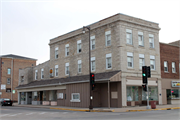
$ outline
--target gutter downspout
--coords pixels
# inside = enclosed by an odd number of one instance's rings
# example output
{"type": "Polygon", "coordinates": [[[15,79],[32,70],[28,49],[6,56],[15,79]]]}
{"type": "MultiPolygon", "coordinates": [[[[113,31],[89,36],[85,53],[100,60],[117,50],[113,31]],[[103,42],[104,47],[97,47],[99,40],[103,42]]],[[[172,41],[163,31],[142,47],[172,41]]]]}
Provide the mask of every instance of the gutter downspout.
{"type": "Polygon", "coordinates": [[[13,72],[14,62],[13,64],[14,60],[12,57],[11,66],[11,99],[13,102],[13,92],[12,94],[13,86],[13,72]]]}

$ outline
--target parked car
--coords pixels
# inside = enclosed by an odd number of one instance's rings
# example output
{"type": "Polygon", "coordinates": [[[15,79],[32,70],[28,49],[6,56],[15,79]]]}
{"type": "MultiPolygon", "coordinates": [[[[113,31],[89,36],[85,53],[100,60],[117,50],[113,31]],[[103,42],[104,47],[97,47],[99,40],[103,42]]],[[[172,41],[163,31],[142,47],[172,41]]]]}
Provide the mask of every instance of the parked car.
{"type": "Polygon", "coordinates": [[[13,103],[14,102],[7,98],[1,98],[0,101],[1,106],[3,106],[7,105],[12,106],[13,103]]]}

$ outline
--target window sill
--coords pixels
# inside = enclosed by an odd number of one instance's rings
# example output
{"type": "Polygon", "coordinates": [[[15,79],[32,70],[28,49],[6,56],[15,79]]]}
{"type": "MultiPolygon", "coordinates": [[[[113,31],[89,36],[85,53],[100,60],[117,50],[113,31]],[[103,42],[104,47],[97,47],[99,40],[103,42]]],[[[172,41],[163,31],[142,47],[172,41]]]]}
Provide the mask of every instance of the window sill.
{"type": "Polygon", "coordinates": [[[148,48],[151,50],[155,50],[155,48],[148,48]]]}
{"type": "Polygon", "coordinates": [[[132,68],[128,67],[127,70],[134,70],[134,68],[132,68]]]}
{"type": "Polygon", "coordinates": [[[168,73],[170,72],[164,71],[164,73],[168,73]]]}
{"type": "Polygon", "coordinates": [[[109,70],[112,70],[112,68],[106,68],[107,72],[109,70]]]}
{"type": "Polygon", "coordinates": [[[80,100],[70,100],[70,102],[80,102],[80,100]]]}
{"type": "Polygon", "coordinates": [[[113,45],[108,45],[110,46],[105,46],[105,48],[109,48],[113,45]]]}
{"type": "Polygon", "coordinates": [[[177,74],[177,72],[172,72],[173,74],[177,74]]]}
{"type": "Polygon", "coordinates": [[[143,46],[139,45],[138,48],[146,48],[143,46]]]}
{"type": "Polygon", "coordinates": [[[126,43],[126,46],[129,46],[134,47],[133,44],[130,44],[126,43]]]}

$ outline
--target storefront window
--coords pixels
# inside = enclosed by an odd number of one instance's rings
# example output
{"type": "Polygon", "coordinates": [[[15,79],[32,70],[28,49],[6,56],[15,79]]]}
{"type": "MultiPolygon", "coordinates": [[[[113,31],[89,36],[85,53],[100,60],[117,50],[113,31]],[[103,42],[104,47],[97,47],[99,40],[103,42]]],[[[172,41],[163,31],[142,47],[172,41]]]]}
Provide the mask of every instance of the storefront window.
{"type": "Polygon", "coordinates": [[[47,91],[43,91],[43,101],[48,101],[46,99],[47,91]]]}
{"type": "Polygon", "coordinates": [[[127,86],[127,91],[126,89],[127,93],[127,101],[138,101],[138,87],[136,86],[127,86]]]}
{"type": "Polygon", "coordinates": [[[57,99],[57,91],[55,90],[53,90],[49,92],[49,100],[52,101],[56,101],[57,99]]]}
{"type": "Polygon", "coordinates": [[[26,96],[25,92],[21,92],[21,101],[25,101],[26,100],[26,96]]]}
{"type": "MultiPolygon", "coordinates": [[[[158,98],[158,87],[153,86],[149,86],[151,87],[148,87],[149,91],[149,100],[156,100],[157,102],[158,98]]],[[[147,93],[146,95],[147,91],[146,93],[142,88],[142,100],[147,100],[147,93]]]]}
{"type": "Polygon", "coordinates": [[[180,97],[180,90],[178,89],[167,89],[167,99],[179,99],[180,97]]]}
{"type": "Polygon", "coordinates": [[[37,96],[37,91],[33,92],[32,93],[32,99],[33,101],[37,101],[38,95],[37,96]]]}

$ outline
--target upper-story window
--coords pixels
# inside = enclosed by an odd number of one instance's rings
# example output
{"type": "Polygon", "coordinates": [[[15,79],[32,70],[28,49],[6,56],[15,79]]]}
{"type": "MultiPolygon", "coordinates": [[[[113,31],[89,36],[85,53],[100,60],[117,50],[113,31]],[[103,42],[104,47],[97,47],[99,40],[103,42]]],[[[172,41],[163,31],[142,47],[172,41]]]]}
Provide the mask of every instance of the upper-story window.
{"type": "Polygon", "coordinates": [[[126,42],[127,44],[131,44],[131,46],[133,42],[132,41],[132,30],[128,29],[126,29],[126,42]]]}
{"type": "Polygon", "coordinates": [[[45,78],[44,77],[44,69],[42,67],[41,72],[41,79],[45,78]]]}
{"type": "Polygon", "coordinates": [[[129,68],[133,68],[133,53],[129,52],[127,52],[127,67],[129,68]]]}
{"type": "Polygon", "coordinates": [[[82,48],[81,41],[82,40],[78,40],[77,43],[77,53],[81,53],[82,49],[81,46],[82,48]]]}
{"type": "Polygon", "coordinates": [[[154,35],[150,34],[149,35],[149,42],[150,48],[154,48],[154,35]]]}
{"type": "Polygon", "coordinates": [[[106,69],[111,69],[112,67],[112,58],[111,53],[107,54],[106,55],[106,69]]]}
{"type": "Polygon", "coordinates": [[[164,61],[164,72],[168,72],[168,62],[166,61],[164,61]]]}
{"type": "Polygon", "coordinates": [[[95,36],[91,36],[91,50],[94,50],[95,48],[95,36]]]}
{"type": "Polygon", "coordinates": [[[142,65],[143,67],[145,65],[144,54],[139,54],[139,69],[142,69],[142,65]]]}
{"type": "Polygon", "coordinates": [[[91,71],[95,71],[96,68],[95,63],[95,57],[91,57],[91,71]]]}
{"type": "Polygon", "coordinates": [[[78,60],[78,73],[81,73],[82,71],[82,61],[80,60],[78,60]]]}
{"type": "Polygon", "coordinates": [[[65,47],[65,56],[69,56],[69,44],[66,44],[65,47]]]}
{"type": "Polygon", "coordinates": [[[35,70],[35,80],[39,79],[38,78],[38,70],[35,70]]]}
{"type": "Polygon", "coordinates": [[[55,75],[57,78],[58,74],[58,65],[55,65],[55,75]]]}
{"type": "Polygon", "coordinates": [[[144,41],[143,32],[138,32],[138,38],[139,46],[144,46],[144,41]]]}
{"type": "Polygon", "coordinates": [[[105,33],[106,45],[106,46],[110,46],[111,44],[111,31],[106,31],[105,33]]]}
{"type": "Polygon", "coordinates": [[[151,55],[150,56],[150,64],[151,70],[155,70],[155,56],[151,55]]]}
{"type": "Polygon", "coordinates": [[[58,57],[58,47],[56,47],[55,50],[55,59],[59,58],[58,57]]]}
{"type": "Polygon", "coordinates": [[[176,71],[175,62],[172,62],[172,73],[176,73],[176,71]]]}
{"type": "Polygon", "coordinates": [[[7,78],[7,84],[11,84],[11,78],[7,78]]]}
{"type": "Polygon", "coordinates": [[[65,66],[65,75],[69,75],[69,63],[66,63],[65,66]]]}
{"type": "Polygon", "coordinates": [[[11,68],[8,68],[7,70],[7,74],[10,75],[11,73],[11,68]]]}

